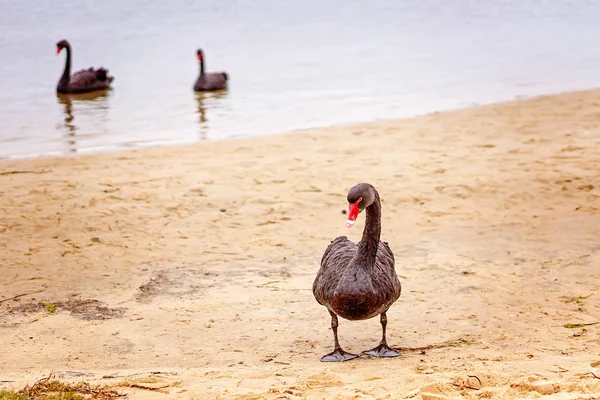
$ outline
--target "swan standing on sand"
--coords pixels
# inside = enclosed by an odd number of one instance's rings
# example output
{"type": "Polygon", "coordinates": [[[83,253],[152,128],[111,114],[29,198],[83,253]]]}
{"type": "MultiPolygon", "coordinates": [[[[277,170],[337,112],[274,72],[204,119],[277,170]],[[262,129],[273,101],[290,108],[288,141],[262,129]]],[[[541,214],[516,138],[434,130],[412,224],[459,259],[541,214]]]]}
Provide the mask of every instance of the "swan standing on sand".
{"type": "Polygon", "coordinates": [[[204,55],[202,49],[197,49],[197,59],[200,66],[200,74],[194,86],[194,91],[212,91],[219,90],[227,88],[228,74],[224,72],[205,73],[205,60],[204,55]]]}
{"type": "Polygon", "coordinates": [[[338,315],[349,320],[363,320],[379,315],[383,333],[382,340],[378,346],[362,353],[377,357],[397,357],[400,353],[388,346],[386,340],[387,310],[401,295],[401,285],[395,270],[394,255],[386,242],[380,242],[381,224],[381,204],[378,192],[368,183],[359,183],[350,189],[347,198],[349,205],[349,215],[346,224],[348,228],[352,227],[359,213],[366,208],[366,222],[361,241],[357,244],[350,241],[344,235],[332,241],[323,255],[320,268],[313,284],[313,292],[316,300],[327,308],[331,316],[331,325],[334,335],[335,346],[333,352],[323,356],[320,361],[346,361],[359,356],[343,350],[339,344],[337,332],[338,322],[338,315]]]}
{"type": "Polygon", "coordinates": [[[72,52],[70,44],[67,40],[62,40],[57,43],[57,56],[63,48],[66,49],[66,57],[65,68],[62,76],[58,83],[57,88],[57,93],[81,93],[108,89],[114,78],[108,75],[108,70],[102,67],[98,69],[90,68],[86,70],[80,70],[71,76],[71,54],[72,52]]]}

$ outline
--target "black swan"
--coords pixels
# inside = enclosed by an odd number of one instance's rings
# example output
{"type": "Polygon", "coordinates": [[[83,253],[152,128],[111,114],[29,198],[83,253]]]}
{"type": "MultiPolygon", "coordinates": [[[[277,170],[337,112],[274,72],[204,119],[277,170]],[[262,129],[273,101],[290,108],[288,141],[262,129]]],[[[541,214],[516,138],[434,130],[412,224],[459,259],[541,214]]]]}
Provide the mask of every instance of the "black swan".
{"type": "Polygon", "coordinates": [[[359,183],[350,189],[347,196],[349,204],[349,214],[346,224],[348,228],[352,227],[359,213],[366,208],[366,222],[361,240],[357,245],[343,236],[339,237],[332,241],[323,254],[320,268],[313,284],[313,293],[318,303],[326,307],[331,315],[331,325],[334,335],[334,351],[322,357],[320,361],[346,361],[359,356],[343,350],[339,344],[337,332],[338,322],[338,315],[349,320],[363,320],[379,315],[383,333],[382,340],[378,346],[362,353],[377,357],[394,357],[400,355],[398,351],[389,347],[386,340],[387,310],[401,295],[401,284],[395,271],[394,255],[386,242],[380,242],[381,224],[381,204],[378,192],[370,183],[359,183]]]}
{"type": "Polygon", "coordinates": [[[71,54],[72,52],[70,43],[66,40],[62,40],[57,43],[57,56],[63,48],[66,49],[66,59],[65,68],[62,76],[58,83],[57,88],[57,93],[81,93],[108,89],[114,77],[108,75],[108,70],[104,68],[81,70],[71,76],[71,54]]]}
{"type": "Polygon", "coordinates": [[[197,58],[200,65],[200,74],[194,86],[194,91],[212,91],[219,90],[227,88],[228,74],[224,72],[205,73],[205,60],[204,55],[202,49],[197,49],[197,58]]]}

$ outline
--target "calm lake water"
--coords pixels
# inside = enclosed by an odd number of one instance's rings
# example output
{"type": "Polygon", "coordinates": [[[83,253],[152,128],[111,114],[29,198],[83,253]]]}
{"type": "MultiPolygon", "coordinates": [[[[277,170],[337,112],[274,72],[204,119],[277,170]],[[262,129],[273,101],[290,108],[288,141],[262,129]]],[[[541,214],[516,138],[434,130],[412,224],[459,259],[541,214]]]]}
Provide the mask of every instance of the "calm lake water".
{"type": "Polygon", "coordinates": [[[0,0],[0,158],[79,153],[110,149],[284,133],[296,129],[407,116],[439,110],[559,91],[597,87],[600,83],[600,1],[467,0],[372,0],[312,0],[281,2],[262,0],[174,0],[158,2],[103,0],[0,0]],[[65,55],[55,56],[55,43],[65,37],[73,45],[73,69],[106,66],[115,77],[114,90],[102,97],[56,97],[55,88],[64,67],[65,55]],[[228,71],[231,87],[226,93],[197,95],[191,90],[198,73],[195,50],[203,47],[208,71],[228,71]]]}

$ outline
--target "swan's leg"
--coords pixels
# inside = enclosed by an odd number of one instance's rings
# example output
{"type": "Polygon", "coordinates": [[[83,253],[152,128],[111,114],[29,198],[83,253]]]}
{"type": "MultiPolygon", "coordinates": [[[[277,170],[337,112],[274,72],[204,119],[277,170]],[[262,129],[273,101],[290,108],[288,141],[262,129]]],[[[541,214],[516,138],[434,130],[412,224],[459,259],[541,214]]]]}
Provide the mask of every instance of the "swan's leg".
{"type": "Polygon", "coordinates": [[[336,314],[330,311],[331,319],[331,327],[333,331],[334,335],[334,343],[335,341],[334,351],[321,357],[320,361],[325,362],[335,362],[346,361],[358,357],[358,355],[347,352],[343,350],[339,344],[337,332],[338,323],[338,319],[336,314]]]}
{"type": "Polygon", "coordinates": [[[382,339],[379,345],[371,350],[363,351],[363,355],[364,354],[376,357],[395,357],[400,355],[399,351],[391,348],[387,345],[386,334],[386,328],[387,322],[386,309],[380,316],[380,320],[382,327],[383,334],[382,339]]]}

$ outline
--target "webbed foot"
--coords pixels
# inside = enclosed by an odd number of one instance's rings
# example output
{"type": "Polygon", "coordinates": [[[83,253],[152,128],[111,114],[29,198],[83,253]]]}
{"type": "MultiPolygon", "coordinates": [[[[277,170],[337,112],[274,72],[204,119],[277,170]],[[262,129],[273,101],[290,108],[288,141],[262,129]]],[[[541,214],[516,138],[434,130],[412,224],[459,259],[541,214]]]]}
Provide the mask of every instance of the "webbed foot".
{"type": "Polygon", "coordinates": [[[336,348],[333,352],[325,355],[319,360],[322,362],[341,362],[350,360],[358,357],[358,355],[350,353],[347,352],[340,348],[336,348]]]}
{"type": "Polygon", "coordinates": [[[400,352],[396,350],[391,348],[385,343],[382,343],[376,347],[372,349],[368,350],[362,352],[363,354],[375,357],[396,357],[400,355],[400,352]]]}

